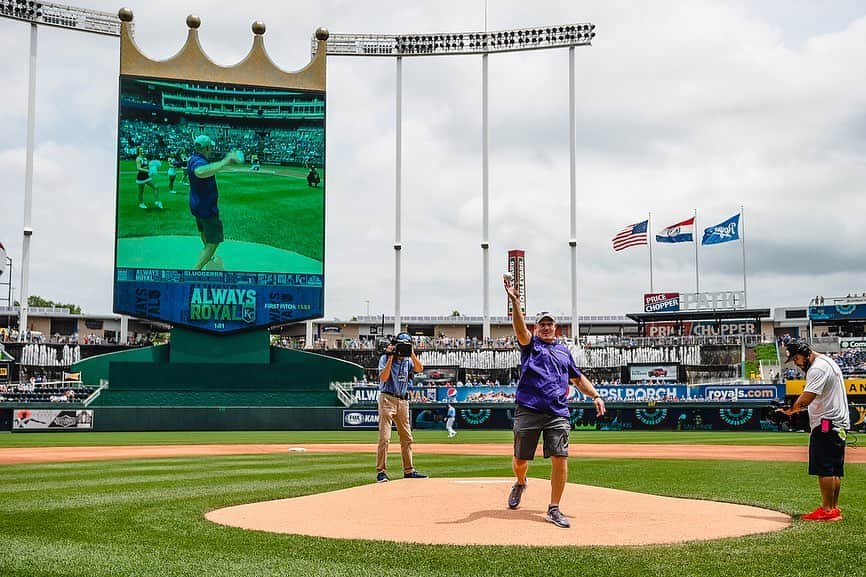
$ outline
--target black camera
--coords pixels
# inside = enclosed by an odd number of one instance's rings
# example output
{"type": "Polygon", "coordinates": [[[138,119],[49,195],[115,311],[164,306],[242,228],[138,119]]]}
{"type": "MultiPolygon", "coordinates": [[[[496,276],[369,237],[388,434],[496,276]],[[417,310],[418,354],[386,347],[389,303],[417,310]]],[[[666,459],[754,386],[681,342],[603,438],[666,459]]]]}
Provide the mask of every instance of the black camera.
{"type": "Polygon", "coordinates": [[[785,401],[771,401],[770,411],[767,416],[767,420],[776,425],[781,425],[784,423],[788,423],[790,418],[787,414],[780,412],[779,409],[789,409],[790,405],[785,401]]]}
{"type": "Polygon", "coordinates": [[[407,357],[411,356],[412,352],[412,344],[409,342],[401,341],[395,338],[392,338],[389,343],[395,347],[395,350],[391,354],[402,357],[407,357]]]}

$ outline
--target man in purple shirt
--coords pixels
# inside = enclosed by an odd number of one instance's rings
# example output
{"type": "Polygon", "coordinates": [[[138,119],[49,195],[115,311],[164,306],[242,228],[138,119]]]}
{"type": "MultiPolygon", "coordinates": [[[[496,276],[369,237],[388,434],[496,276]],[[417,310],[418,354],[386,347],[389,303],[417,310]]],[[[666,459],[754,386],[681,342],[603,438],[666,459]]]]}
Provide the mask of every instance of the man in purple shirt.
{"type": "Polygon", "coordinates": [[[190,188],[189,203],[191,212],[195,219],[203,244],[203,248],[193,269],[201,270],[212,260],[216,261],[215,252],[224,239],[222,222],[219,217],[218,200],[218,192],[215,174],[230,165],[237,164],[241,161],[237,151],[231,151],[221,161],[209,162],[214,153],[215,142],[208,135],[200,135],[194,139],[193,146],[194,150],[188,161],[187,171],[190,188]]]}
{"type": "Polygon", "coordinates": [[[521,373],[517,388],[513,430],[514,434],[514,448],[513,469],[516,479],[508,498],[508,508],[516,509],[526,488],[528,463],[533,460],[539,439],[543,435],[543,455],[552,461],[550,501],[545,519],[562,528],[568,528],[571,522],[560,512],[559,505],[567,479],[568,439],[570,428],[570,413],[567,403],[569,382],[574,384],[579,390],[592,399],[598,415],[605,414],[604,402],[590,381],[579,371],[568,348],[556,342],[556,318],[546,311],[536,314],[534,332],[530,333],[521,310],[518,292],[507,277],[503,283],[513,309],[513,328],[521,351],[521,373]]]}

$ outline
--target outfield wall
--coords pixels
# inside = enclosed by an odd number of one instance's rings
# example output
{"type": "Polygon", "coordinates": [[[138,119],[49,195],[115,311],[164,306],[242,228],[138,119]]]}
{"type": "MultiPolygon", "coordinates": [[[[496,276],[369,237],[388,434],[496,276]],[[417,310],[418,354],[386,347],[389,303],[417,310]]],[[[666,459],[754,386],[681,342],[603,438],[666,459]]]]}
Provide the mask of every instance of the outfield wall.
{"type": "MultiPolygon", "coordinates": [[[[8,411],[2,422],[5,430],[16,432],[82,430],[81,422],[70,418],[71,414],[87,413],[87,430],[100,431],[328,430],[374,430],[378,428],[378,414],[375,406],[343,407],[253,407],[125,406],[95,407],[79,411],[18,406],[8,411]],[[25,420],[29,418],[45,421],[41,414],[58,413],[62,418],[35,428],[25,420]]],[[[586,403],[571,405],[571,420],[573,428],[609,430],[656,430],[757,431],[802,430],[807,428],[806,414],[802,413],[786,427],[779,427],[768,419],[774,408],[767,405],[714,403],[681,403],[657,403],[653,406],[637,403],[610,403],[607,416],[598,419],[592,406],[586,403]]],[[[514,404],[485,405],[457,405],[456,427],[460,430],[512,429],[514,404]]],[[[446,405],[438,404],[416,405],[411,409],[414,429],[444,429],[446,405]]],[[[851,406],[853,428],[863,429],[866,405],[856,404],[851,406]]]]}

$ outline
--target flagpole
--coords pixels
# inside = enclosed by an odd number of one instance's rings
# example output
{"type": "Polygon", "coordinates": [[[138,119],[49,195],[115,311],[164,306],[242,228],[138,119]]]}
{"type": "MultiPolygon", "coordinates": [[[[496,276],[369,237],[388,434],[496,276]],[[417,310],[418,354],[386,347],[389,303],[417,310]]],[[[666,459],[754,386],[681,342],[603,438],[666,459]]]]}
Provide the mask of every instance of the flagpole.
{"type": "Polygon", "coordinates": [[[697,238],[699,229],[698,224],[697,214],[697,210],[694,208],[693,234],[693,238],[695,249],[695,260],[696,282],[696,294],[700,294],[699,285],[699,272],[698,249],[698,238],[697,238]]]}
{"type": "Polygon", "coordinates": [[[744,307],[747,307],[747,295],[746,272],[746,256],[745,245],[744,224],[743,205],[741,205],[740,216],[740,229],[739,231],[741,240],[742,252],[743,280],[743,293],[744,291],[743,301],[744,307]]]}
{"type": "Polygon", "coordinates": [[[648,213],[647,230],[647,237],[649,248],[650,291],[650,293],[654,293],[653,274],[652,232],[652,227],[651,212],[648,213]]]}

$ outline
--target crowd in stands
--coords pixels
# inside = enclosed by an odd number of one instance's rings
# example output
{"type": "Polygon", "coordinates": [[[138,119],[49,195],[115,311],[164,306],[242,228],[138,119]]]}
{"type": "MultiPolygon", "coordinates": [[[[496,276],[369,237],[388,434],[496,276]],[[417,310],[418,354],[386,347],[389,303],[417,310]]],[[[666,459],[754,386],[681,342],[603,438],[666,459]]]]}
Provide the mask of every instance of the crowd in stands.
{"type": "Polygon", "coordinates": [[[192,140],[199,134],[209,134],[217,143],[217,153],[238,149],[250,156],[256,154],[261,164],[284,165],[322,166],[324,154],[323,130],[319,128],[282,129],[274,128],[264,131],[222,125],[180,122],[176,124],[168,123],[158,123],[137,119],[123,118],[120,123],[119,138],[120,157],[126,159],[137,157],[137,148],[142,147],[150,160],[165,160],[190,154],[192,140]]]}
{"type": "Polygon", "coordinates": [[[830,355],[837,363],[844,374],[866,374],[866,350],[860,349],[847,349],[838,353],[831,353],[830,355]]]}
{"type": "Polygon", "coordinates": [[[84,402],[94,391],[95,387],[85,387],[78,384],[47,382],[41,377],[31,377],[30,379],[19,383],[0,384],[0,402],[29,403],[63,403],[84,402]]]}

